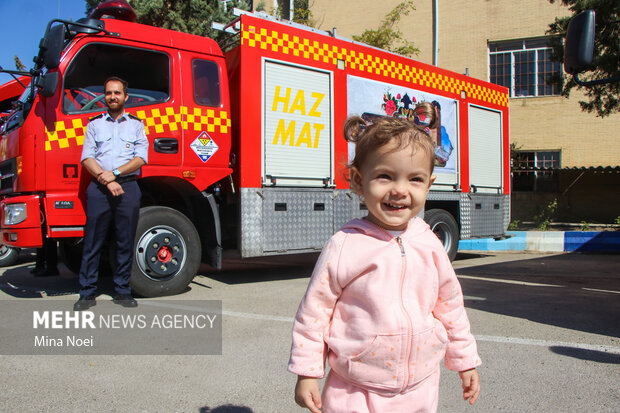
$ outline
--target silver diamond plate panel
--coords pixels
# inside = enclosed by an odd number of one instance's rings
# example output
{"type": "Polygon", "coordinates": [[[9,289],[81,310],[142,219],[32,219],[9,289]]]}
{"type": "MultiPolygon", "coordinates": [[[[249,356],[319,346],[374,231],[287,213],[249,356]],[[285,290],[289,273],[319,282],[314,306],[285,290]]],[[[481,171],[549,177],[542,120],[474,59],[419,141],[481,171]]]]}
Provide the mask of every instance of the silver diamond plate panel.
{"type": "Polygon", "coordinates": [[[510,195],[504,195],[504,230],[507,230],[511,220],[511,202],[510,195]]]}
{"type": "Polygon", "coordinates": [[[359,196],[350,190],[340,190],[335,191],[334,204],[335,211],[334,218],[334,233],[336,231],[350,220],[356,218],[361,218],[367,215],[367,211],[365,207],[361,207],[362,203],[359,196]]]}
{"type": "Polygon", "coordinates": [[[367,211],[360,208],[360,198],[349,190],[282,188],[266,188],[258,189],[242,188],[241,193],[241,256],[247,257],[313,251],[320,250],[324,244],[340,227],[353,218],[366,216],[367,211]]]}
{"type": "Polygon", "coordinates": [[[509,209],[509,202],[506,202],[506,195],[482,194],[470,194],[471,200],[471,204],[470,208],[472,220],[472,237],[487,237],[503,235],[505,230],[504,221],[505,223],[505,209],[509,209]]]}
{"type": "Polygon", "coordinates": [[[274,188],[272,189],[264,189],[263,193],[265,197],[263,205],[263,251],[267,253],[272,252],[285,252],[293,250],[320,250],[325,242],[333,233],[333,219],[334,215],[333,200],[333,189],[324,190],[320,189],[314,190],[286,189],[274,188]]]}
{"type": "Polygon", "coordinates": [[[460,201],[461,197],[461,193],[452,192],[430,191],[427,197],[428,202],[429,201],[460,201]]]}
{"type": "Polygon", "coordinates": [[[241,212],[240,217],[241,221],[240,225],[241,231],[241,243],[240,252],[242,257],[250,257],[263,255],[262,245],[263,235],[263,217],[262,213],[263,203],[263,190],[258,188],[241,188],[240,191],[241,212]]]}
{"type": "Polygon", "coordinates": [[[469,198],[469,194],[465,193],[460,193],[460,201],[459,203],[460,209],[461,239],[470,239],[472,236],[472,217],[471,208],[472,204],[469,198]]]}

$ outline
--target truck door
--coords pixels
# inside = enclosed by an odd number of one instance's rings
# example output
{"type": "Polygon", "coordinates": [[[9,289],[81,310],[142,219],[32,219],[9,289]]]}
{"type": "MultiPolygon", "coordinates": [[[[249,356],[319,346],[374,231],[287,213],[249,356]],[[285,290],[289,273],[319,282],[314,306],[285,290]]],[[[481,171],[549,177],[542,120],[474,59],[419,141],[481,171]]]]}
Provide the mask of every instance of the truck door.
{"type": "Polygon", "coordinates": [[[181,51],[182,69],[183,99],[184,143],[183,147],[184,153],[183,165],[190,170],[206,167],[213,172],[213,168],[227,169],[229,165],[231,123],[225,63],[224,58],[181,51]]]}

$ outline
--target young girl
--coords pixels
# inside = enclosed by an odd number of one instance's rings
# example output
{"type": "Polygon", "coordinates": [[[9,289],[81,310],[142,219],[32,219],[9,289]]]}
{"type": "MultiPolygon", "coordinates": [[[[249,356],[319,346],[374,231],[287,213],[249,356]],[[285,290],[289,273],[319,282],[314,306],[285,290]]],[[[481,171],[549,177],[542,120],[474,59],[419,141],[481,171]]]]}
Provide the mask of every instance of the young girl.
{"type": "Polygon", "coordinates": [[[473,405],[480,392],[479,376],[475,368],[481,364],[465,311],[461,288],[441,243],[425,222],[417,216],[424,206],[426,197],[433,181],[434,145],[422,128],[404,119],[383,118],[368,126],[359,117],[352,117],[345,124],[345,137],[356,144],[354,161],[349,165],[352,189],[362,197],[368,209],[366,219],[355,219],[346,224],[328,241],[319,258],[294,322],[292,350],[288,370],[299,375],[294,397],[297,403],[313,412],[333,413],[372,412],[435,412],[438,404],[439,364],[445,355],[447,368],[459,372],[463,383],[463,397],[473,405]],[[324,376],[325,357],[331,367],[321,396],[317,379],[324,376]]]}

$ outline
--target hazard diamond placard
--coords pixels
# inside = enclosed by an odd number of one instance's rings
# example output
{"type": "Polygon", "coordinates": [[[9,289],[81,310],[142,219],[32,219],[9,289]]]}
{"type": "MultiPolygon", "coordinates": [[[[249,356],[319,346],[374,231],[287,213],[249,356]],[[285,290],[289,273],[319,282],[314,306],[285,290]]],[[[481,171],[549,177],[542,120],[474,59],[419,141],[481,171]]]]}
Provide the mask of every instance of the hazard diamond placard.
{"type": "Polygon", "coordinates": [[[203,131],[192,143],[190,146],[201,160],[205,162],[217,151],[219,147],[214,141],[208,134],[207,132],[203,131]]]}

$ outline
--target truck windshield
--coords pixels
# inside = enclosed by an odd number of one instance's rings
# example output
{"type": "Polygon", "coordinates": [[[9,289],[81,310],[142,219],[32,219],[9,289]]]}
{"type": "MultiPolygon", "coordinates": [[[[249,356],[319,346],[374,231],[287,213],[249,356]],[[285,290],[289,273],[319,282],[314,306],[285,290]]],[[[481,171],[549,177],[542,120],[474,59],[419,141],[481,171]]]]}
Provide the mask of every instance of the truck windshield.
{"type": "Polygon", "coordinates": [[[109,76],[117,76],[129,82],[129,99],[124,107],[132,107],[160,103],[168,100],[170,95],[170,60],[167,54],[160,52],[130,47],[96,43],[92,43],[83,47],[72,60],[65,74],[63,91],[62,106],[64,113],[81,113],[105,110],[105,105],[103,99],[103,83],[109,76]]]}

